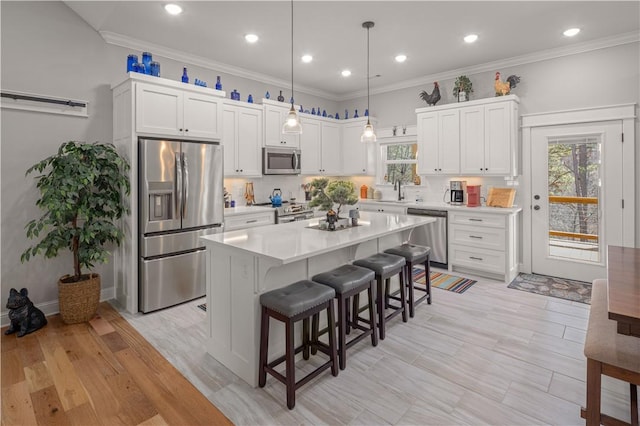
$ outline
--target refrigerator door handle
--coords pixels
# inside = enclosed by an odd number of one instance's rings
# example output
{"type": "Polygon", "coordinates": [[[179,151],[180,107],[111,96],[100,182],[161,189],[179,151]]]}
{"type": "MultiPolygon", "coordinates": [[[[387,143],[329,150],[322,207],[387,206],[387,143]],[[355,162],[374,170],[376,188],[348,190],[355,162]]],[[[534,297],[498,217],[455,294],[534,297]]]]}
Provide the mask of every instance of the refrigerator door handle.
{"type": "Polygon", "coordinates": [[[182,170],[183,174],[183,192],[182,213],[182,217],[185,217],[187,213],[187,209],[189,194],[189,171],[188,160],[186,155],[183,151],[182,155],[182,162],[183,166],[182,170]]]}
{"type": "Polygon", "coordinates": [[[175,153],[175,186],[174,190],[176,195],[175,202],[175,213],[174,217],[178,216],[182,210],[183,201],[182,198],[182,194],[183,180],[182,171],[183,167],[180,153],[175,153]]]}

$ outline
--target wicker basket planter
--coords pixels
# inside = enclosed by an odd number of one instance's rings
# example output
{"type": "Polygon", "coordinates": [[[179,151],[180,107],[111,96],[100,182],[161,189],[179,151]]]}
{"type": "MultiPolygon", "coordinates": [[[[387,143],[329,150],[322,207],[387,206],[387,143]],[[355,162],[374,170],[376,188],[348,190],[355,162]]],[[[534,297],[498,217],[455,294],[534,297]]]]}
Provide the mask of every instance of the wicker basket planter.
{"type": "Polygon", "coordinates": [[[82,275],[85,280],[77,282],[69,282],[71,276],[67,275],[60,278],[58,282],[59,298],[59,308],[62,319],[66,324],[74,324],[89,321],[95,316],[99,304],[101,287],[99,274],[82,275]]]}

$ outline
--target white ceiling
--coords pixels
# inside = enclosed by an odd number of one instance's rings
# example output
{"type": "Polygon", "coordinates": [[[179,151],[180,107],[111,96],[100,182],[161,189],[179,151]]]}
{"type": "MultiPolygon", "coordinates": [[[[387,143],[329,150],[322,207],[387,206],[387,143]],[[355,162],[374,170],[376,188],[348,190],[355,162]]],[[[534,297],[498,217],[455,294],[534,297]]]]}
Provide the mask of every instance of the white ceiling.
{"type": "MultiPolygon", "coordinates": [[[[479,65],[505,65],[526,62],[526,57],[539,56],[546,52],[563,52],[639,39],[640,29],[640,1],[630,1],[316,1],[296,0],[294,4],[294,72],[296,89],[338,100],[366,93],[366,30],[361,26],[365,20],[375,21],[375,27],[370,30],[371,60],[370,75],[381,77],[371,79],[371,93],[387,90],[409,82],[420,84],[452,73],[477,70],[479,65]],[[564,37],[561,32],[570,27],[581,27],[581,34],[572,38],[564,37]],[[477,33],[479,38],[475,44],[466,44],[462,39],[467,33],[477,33]],[[304,53],[313,54],[314,60],[309,64],[301,63],[300,58],[304,53]],[[393,59],[398,53],[405,53],[409,59],[401,65],[393,59]],[[340,71],[347,67],[354,73],[348,78],[341,77],[340,71]]],[[[166,56],[242,76],[288,86],[291,70],[290,37],[291,25],[290,2],[286,1],[177,1],[185,10],[180,16],[170,16],[163,9],[164,1],[113,2],[109,1],[70,1],[64,2],[110,43],[147,50],[166,56]],[[261,39],[253,46],[244,41],[246,33],[256,33],[261,39]]]]}

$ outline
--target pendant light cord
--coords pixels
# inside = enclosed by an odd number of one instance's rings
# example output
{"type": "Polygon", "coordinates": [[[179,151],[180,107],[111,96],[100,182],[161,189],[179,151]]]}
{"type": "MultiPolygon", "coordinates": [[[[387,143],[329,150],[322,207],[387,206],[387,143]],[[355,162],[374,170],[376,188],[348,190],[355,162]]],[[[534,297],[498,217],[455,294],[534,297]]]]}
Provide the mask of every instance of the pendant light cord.
{"type": "Polygon", "coordinates": [[[294,58],[293,44],[294,38],[293,33],[294,29],[293,28],[294,24],[293,11],[293,0],[291,0],[291,91],[292,89],[291,98],[291,104],[293,109],[294,101],[294,94],[293,83],[294,79],[293,75],[294,71],[294,64],[293,66],[294,58]]]}
{"type": "MultiPolygon", "coordinates": [[[[367,109],[370,115],[371,111],[370,110],[370,90],[369,86],[370,82],[369,70],[370,62],[370,57],[369,36],[369,32],[370,28],[371,27],[367,26],[367,109]]],[[[368,116],[368,123],[369,121],[369,114],[368,116]]]]}

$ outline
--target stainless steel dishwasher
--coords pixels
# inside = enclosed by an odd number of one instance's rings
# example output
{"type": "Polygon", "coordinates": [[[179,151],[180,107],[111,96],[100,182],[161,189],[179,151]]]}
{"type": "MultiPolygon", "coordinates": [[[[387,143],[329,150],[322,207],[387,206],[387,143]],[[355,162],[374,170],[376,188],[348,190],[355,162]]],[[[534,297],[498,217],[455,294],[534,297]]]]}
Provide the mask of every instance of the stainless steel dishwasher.
{"type": "Polygon", "coordinates": [[[437,210],[417,208],[411,207],[407,209],[407,215],[414,215],[434,217],[437,221],[420,227],[415,228],[411,234],[409,242],[415,244],[431,247],[430,264],[438,267],[447,268],[448,264],[447,223],[447,210],[437,210]]]}

